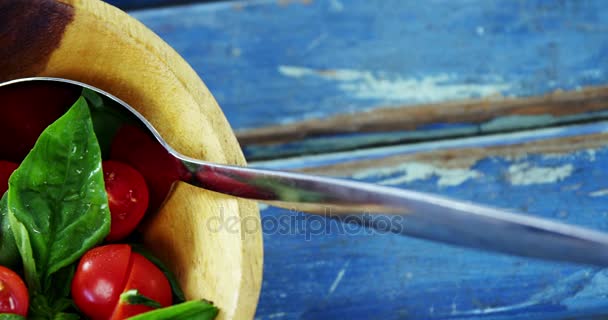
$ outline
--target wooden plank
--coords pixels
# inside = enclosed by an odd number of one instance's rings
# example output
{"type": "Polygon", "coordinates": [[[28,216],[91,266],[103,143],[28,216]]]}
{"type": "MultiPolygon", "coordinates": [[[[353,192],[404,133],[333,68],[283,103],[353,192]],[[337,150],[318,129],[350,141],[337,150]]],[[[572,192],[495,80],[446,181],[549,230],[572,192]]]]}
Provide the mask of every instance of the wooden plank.
{"type": "Polygon", "coordinates": [[[297,122],[290,125],[278,125],[244,131],[239,134],[239,139],[243,144],[276,143],[287,142],[313,136],[349,133],[423,130],[426,125],[435,122],[447,124],[480,123],[480,131],[486,132],[512,128],[519,129],[546,123],[557,124],[561,119],[608,109],[608,87],[594,87],[570,92],[556,92],[542,96],[526,98],[504,98],[451,102],[413,106],[380,108],[363,112],[342,114],[326,118],[297,122]],[[534,117],[550,117],[556,120],[541,119],[533,121],[534,117]],[[510,117],[511,121],[506,120],[510,117]]]}
{"type": "Polygon", "coordinates": [[[386,108],[379,108],[369,111],[338,115],[323,119],[315,119],[288,124],[241,131],[237,135],[249,159],[275,158],[314,153],[348,150],[365,147],[453,137],[476,136],[484,134],[574,123],[584,121],[597,121],[608,118],[608,87],[603,86],[565,92],[560,91],[542,96],[519,98],[499,98],[386,108]]]}
{"type": "MultiPolygon", "coordinates": [[[[265,265],[263,289],[256,319],[524,319],[601,319],[608,316],[608,301],[603,298],[608,292],[608,272],[595,268],[539,261],[474,251],[388,234],[379,234],[357,227],[344,227],[336,222],[274,208],[264,208],[262,212],[265,244],[265,265]]],[[[608,135],[608,122],[474,138],[410,145],[255,163],[259,167],[296,170],[341,176],[433,193],[510,209],[560,221],[608,231],[608,135]]]]}
{"type": "MultiPolygon", "coordinates": [[[[325,127],[333,120],[345,116],[349,122],[334,127],[332,132],[353,130],[366,116],[352,117],[349,113],[370,111],[381,115],[400,114],[391,129],[414,130],[418,139],[429,139],[452,134],[453,115],[462,115],[458,124],[470,130],[498,120],[505,131],[515,129],[522,123],[521,119],[499,117],[511,115],[499,97],[527,97],[544,95],[560,90],[568,91],[608,84],[607,42],[608,18],[602,0],[549,2],[540,0],[514,2],[506,0],[494,1],[414,1],[386,0],[380,5],[365,0],[343,1],[276,1],[260,0],[246,2],[226,2],[131,12],[135,17],[154,30],[186,58],[206,82],[222,106],[229,120],[245,142],[253,144],[250,154],[265,157],[281,148],[281,143],[270,147],[260,144],[258,131],[244,131],[269,127],[280,131],[267,133],[272,141],[283,135],[282,128],[290,128],[291,134],[316,122],[325,127]],[[468,108],[468,103],[445,104],[446,102],[483,98],[483,117],[468,108]],[[410,114],[419,115],[413,129],[410,114]],[[397,105],[399,112],[386,109],[397,105]],[[274,127],[283,124],[294,124],[290,127],[274,127]]],[[[551,123],[560,114],[580,115],[579,119],[591,119],[597,115],[571,105],[548,104],[545,109],[531,104],[520,108],[515,115],[536,115],[525,119],[529,125],[542,126],[551,123]]],[[[307,148],[306,152],[318,152],[330,147],[311,138],[300,145],[285,146],[285,150],[307,148]]],[[[355,146],[382,141],[371,135],[354,137],[346,136],[333,146],[350,143],[355,146]]],[[[299,133],[313,137],[319,130],[299,133]]],[[[381,123],[374,128],[382,131],[381,123]]]]}

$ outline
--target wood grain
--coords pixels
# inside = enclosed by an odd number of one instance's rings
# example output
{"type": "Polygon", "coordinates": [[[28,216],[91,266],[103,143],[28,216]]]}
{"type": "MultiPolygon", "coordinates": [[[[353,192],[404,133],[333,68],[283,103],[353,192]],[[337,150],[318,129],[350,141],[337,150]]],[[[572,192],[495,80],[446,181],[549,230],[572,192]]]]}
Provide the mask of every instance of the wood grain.
{"type": "MultiPolygon", "coordinates": [[[[173,50],[157,36],[126,14],[111,6],[97,0],[60,0],[56,5],[73,7],[73,14],[67,22],[59,46],[50,52],[43,69],[26,69],[27,59],[17,61],[17,69],[29,72],[8,74],[1,72],[3,79],[25,76],[52,76],[77,80],[96,86],[121,98],[144,114],[174,148],[187,155],[222,163],[245,164],[242,153],[229,125],[212,95],[189,65],[173,50]]],[[[261,283],[262,261],[262,240],[259,228],[251,232],[245,232],[243,221],[260,221],[255,203],[224,197],[178,184],[171,197],[157,215],[151,219],[145,231],[146,244],[160,257],[166,260],[176,273],[190,300],[204,298],[214,301],[221,311],[219,319],[248,319],[254,316],[261,283]],[[204,222],[215,217],[236,219],[236,226],[229,230],[225,228],[209,230],[204,222]]],[[[17,12],[11,19],[34,26],[41,21],[47,21],[45,17],[32,20],[17,19],[22,15],[17,12]]]]}

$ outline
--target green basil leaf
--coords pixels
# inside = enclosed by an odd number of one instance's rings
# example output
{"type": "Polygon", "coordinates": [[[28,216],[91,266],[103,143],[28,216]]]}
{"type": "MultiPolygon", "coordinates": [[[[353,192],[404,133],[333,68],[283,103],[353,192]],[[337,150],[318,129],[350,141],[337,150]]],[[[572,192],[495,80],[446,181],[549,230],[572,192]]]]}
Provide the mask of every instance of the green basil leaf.
{"type": "Polygon", "coordinates": [[[172,290],[173,296],[173,301],[175,304],[180,303],[186,301],[185,296],[175,276],[162,261],[155,256],[148,250],[140,244],[131,244],[132,250],[140,254],[146,258],[154,264],[164,273],[168,280],[170,284],[172,290]]]}
{"type": "Polygon", "coordinates": [[[90,89],[84,87],[81,93],[81,96],[85,98],[91,111],[98,110],[100,110],[104,108],[104,102],[102,96],[101,96],[94,91],[90,89]]]}
{"type": "Polygon", "coordinates": [[[16,218],[13,212],[9,210],[8,216],[9,218],[9,222],[13,231],[14,238],[21,257],[24,270],[25,279],[28,285],[29,292],[36,292],[40,290],[40,279],[38,274],[31,243],[27,228],[16,218]]]}
{"type": "Polygon", "coordinates": [[[110,217],[101,164],[101,155],[86,101],[81,97],[66,114],[48,127],[41,135],[33,148],[9,180],[8,203],[10,221],[23,262],[28,284],[41,292],[52,292],[50,276],[73,263],[88,250],[103,240],[110,228],[110,217]]]}
{"type": "Polygon", "coordinates": [[[25,320],[26,318],[19,315],[13,314],[0,314],[0,320],[25,320]]]}
{"type": "Polygon", "coordinates": [[[10,223],[8,215],[7,198],[5,194],[0,201],[0,265],[8,267],[14,269],[19,266],[20,258],[19,252],[18,250],[10,223]]]}
{"type": "Polygon", "coordinates": [[[178,304],[172,306],[154,310],[128,318],[128,320],[204,320],[214,320],[219,311],[217,307],[207,301],[201,300],[196,301],[189,301],[178,304]]]}
{"type": "Polygon", "coordinates": [[[139,293],[139,291],[135,289],[131,289],[126,291],[121,294],[119,299],[120,303],[134,305],[142,305],[147,306],[153,308],[162,308],[162,306],[159,302],[139,293]]]}

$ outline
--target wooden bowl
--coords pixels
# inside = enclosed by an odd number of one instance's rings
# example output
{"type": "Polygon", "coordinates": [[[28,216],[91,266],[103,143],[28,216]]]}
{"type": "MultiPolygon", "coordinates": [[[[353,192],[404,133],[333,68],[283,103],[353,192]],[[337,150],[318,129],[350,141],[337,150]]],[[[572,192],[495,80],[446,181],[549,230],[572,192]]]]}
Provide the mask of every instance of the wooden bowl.
{"type": "MultiPolygon", "coordinates": [[[[114,94],[140,111],[175,149],[188,156],[217,162],[244,165],[245,161],[234,134],[214,98],[192,68],[171,48],[157,36],[140,23],[116,8],[97,0],[0,0],[0,82],[17,78],[35,76],[61,77],[85,82],[114,94]]],[[[221,309],[219,319],[249,319],[254,317],[261,284],[263,252],[259,213],[255,203],[213,193],[178,182],[166,203],[144,230],[146,245],[171,266],[189,299],[205,298],[214,302],[221,309]],[[240,222],[230,228],[218,227],[218,222],[231,220],[240,222]]]]}

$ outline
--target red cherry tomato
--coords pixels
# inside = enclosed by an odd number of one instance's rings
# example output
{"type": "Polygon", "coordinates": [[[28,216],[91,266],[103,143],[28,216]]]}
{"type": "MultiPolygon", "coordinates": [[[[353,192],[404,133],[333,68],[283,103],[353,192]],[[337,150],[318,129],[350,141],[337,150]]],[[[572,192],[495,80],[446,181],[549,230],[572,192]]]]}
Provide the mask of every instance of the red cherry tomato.
{"type": "Polygon", "coordinates": [[[0,198],[7,191],[8,187],[8,181],[12,173],[18,168],[18,164],[12,162],[6,161],[0,161],[0,198]]]}
{"type": "Polygon", "coordinates": [[[122,239],[129,235],[136,227],[143,217],[148,207],[149,197],[148,187],[142,175],[137,171],[126,164],[114,161],[104,161],[103,167],[105,186],[108,197],[110,213],[111,213],[111,225],[110,232],[105,240],[110,241],[114,241],[122,239]]]}
{"type": "Polygon", "coordinates": [[[0,314],[4,313],[20,315],[26,317],[29,306],[29,298],[27,289],[22,279],[14,272],[6,267],[0,266],[0,314]]]}
{"type": "MultiPolygon", "coordinates": [[[[136,253],[132,253],[132,268],[124,290],[137,289],[139,293],[158,302],[163,306],[167,306],[171,305],[172,299],[172,294],[171,289],[167,280],[163,273],[152,263],[144,257],[136,253]]],[[[131,305],[120,302],[111,319],[116,320],[126,319],[135,315],[152,310],[152,308],[142,305],[131,305]]]]}
{"type": "Polygon", "coordinates": [[[180,161],[171,156],[158,142],[136,126],[128,125],[124,125],[117,133],[113,140],[111,150],[111,159],[120,161],[129,164],[143,175],[147,183],[150,190],[150,201],[149,208],[152,210],[157,210],[169,193],[173,183],[181,178],[189,179],[190,174],[180,161]]]}
{"type": "Polygon", "coordinates": [[[163,306],[169,306],[172,301],[172,294],[170,285],[164,274],[152,263],[141,255],[132,252],[130,245],[120,244],[114,244],[95,248],[87,252],[82,258],[76,270],[72,284],[72,297],[77,307],[87,316],[94,320],[123,319],[150,310],[150,308],[137,305],[126,305],[119,302],[120,294],[131,289],[136,289],[141,294],[158,302],[163,306]]]}
{"type": "Polygon", "coordinates": [[[98,319],[102,320],[109,319],[118,301],[120,295],[123,291],[128,273],[131,254],[131,249],[129,245],[124,244],[116,245],[108,245],[95,248],[87,252],[81,259],[72,282],[72,296],[75,303],[82,312],[90,317],[94,320],[98,319]]]}

